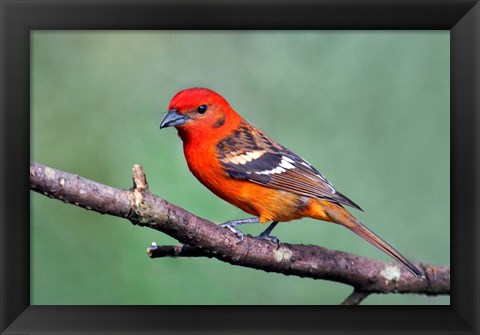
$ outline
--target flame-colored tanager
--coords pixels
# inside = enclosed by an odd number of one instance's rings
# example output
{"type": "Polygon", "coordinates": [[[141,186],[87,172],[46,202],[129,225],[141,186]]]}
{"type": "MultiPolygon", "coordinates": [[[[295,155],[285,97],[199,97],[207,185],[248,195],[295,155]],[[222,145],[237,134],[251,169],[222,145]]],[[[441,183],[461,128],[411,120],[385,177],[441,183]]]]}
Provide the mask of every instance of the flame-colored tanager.
{"type": "Polygon", "coordinates": [[[171,100],[168,113],[161,123],[160,128],[175,126],[182,141],[185,157],[190,170],[196,178],[216,195],[255,217],[247,219],[230,221],[222,225],[235,233],[242,241],[243,235],[235,226],[248,223],[273,223],[258,237],[279,241],[269,234],[277,223],[307,217],[341,224],[401,263],[412,273],[418,277],[425,276],[418,268],[388,244],[361,223],[341,205],[345,205],[361,210],[359,206],[336,190],[328,180],[307,161],[271,139],[236,113],[225,99],[214,91],[204,88],[191,88],[179,92],[171,100]]]}

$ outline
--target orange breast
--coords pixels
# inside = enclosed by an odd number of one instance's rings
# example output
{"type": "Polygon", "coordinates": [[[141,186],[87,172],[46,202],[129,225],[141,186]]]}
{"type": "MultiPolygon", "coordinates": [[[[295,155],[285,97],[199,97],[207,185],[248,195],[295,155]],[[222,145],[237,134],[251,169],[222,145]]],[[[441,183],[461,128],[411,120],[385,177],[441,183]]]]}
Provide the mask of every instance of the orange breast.
{"type": "Polygon", "coordinates": [[[304,216],[304,212],[308,207],[311,199],[284,191],[277,190],[256,184],[246,180],[239,180],[231,178],[223,169],[216,156],[215,146],[201,145],[197,143],[197,145],[184,145],[184,152],[189,168],[196,178],[211,191],[221,198],[248,213],[260,218],[260,222],[279,221],[288,221],[300,218],[304,216]]]}

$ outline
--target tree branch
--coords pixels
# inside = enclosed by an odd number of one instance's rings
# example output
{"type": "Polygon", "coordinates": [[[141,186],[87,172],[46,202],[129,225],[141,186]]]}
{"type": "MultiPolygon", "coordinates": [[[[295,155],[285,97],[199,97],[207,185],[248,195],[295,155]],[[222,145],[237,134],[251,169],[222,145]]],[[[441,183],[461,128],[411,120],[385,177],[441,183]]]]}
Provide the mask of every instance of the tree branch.
{"type": "Polygon", "coordinates": [[[365,298],[367,298],[370,293],[361,291],[357,291],[356,289],[339,305],[357,305],[361,303],[365,298]]]}
{"type": "Polygon", "coordinates": [[[416,278],[398,264],[378,261],[348,253],[311,245],[297,245],[281,243],[279,249],[275,243],[246,235],[242,243],[238,243],[238,238],[231,232],[211,222],[196,216],[154,195],[149,191],[145,176],[140,164],[133,167],[134,188],[127,190],[118,189],[36,163],[30,162],[30,189],[53,198],[104,214],[108,214],[128,219],[134,224],[151,228],[162,232],[176,239],[186,246],[155,246],[147,249],[151,258],[168,256],[183,257],[210,257],[232,264],[266,271],[311,278],[335,281],[353,286],[355,292],[364,294],[379,293],[412,293],[434,295],[450,293],[450,267],[425,264],[416,264],[424,270],[427,278],[423,280],[416,278]]]}

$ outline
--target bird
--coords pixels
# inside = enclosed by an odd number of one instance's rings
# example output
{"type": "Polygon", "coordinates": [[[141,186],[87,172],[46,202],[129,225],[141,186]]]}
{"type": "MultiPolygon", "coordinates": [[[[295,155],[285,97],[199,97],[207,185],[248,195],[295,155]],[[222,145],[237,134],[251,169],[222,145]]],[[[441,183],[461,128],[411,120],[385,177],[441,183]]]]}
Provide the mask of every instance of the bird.
{"type": "Polygon", "coordinates": [[[358,205],[335,189],[333,185],[317,170],[309,162],[278,143],[240,116],[220,94],[208,88],[192,87],[181,91],[174,95],[170,102],[167,113],[160,124],[160,128],[175,127],[182,142],[184,154],[189,170],[206,187],[217,196],[254,217],[229,221],[221,225],[236,234],[241,243],[244,234],[236,227],[243,224],[272,222],[258,237],[278,243],[278,238],[269,234],[278,223],[299,219],[306,217],[338,224],[347,228],[403,265],[416,277],[424,279],[424,273],[416,266],[353,216],[344,206],[362,210],[358,205]]]}

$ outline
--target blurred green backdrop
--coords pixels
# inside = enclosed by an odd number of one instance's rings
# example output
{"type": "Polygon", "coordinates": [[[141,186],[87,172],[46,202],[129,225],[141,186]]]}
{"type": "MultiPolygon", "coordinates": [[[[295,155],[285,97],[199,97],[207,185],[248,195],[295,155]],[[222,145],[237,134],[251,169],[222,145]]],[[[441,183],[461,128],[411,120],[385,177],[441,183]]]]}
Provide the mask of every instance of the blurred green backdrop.
{"type": "MultiPolygon", "coordinates": [[[[136,163],[143,164],[152,192],[200,216],[219,223],[249,216],[210,193],[188,171],[183,155],[181,142],[174,129],[159,130],[159,124],[173,95],[181,89],[196,86],[208,87],[221,93],[241,115],[284,145],[309,160],[343,193],[359,204],[366,212],[353,211],[359,219],[412,260],[449,265],[449,31],[364,31],[226,32],[202,31],[100,32],[34,31],[31,36],[31,157],[38,162],[120,188],[131,188],[131,166],[136,163]]],[[[350,293],[351,287],[330,282],[298,278],[238,267],[210,259],[149,259],[144,251],[152,241],[162,244],[178,244],[172,238],[155,231],[134,226],[125,220],[90,212],[31,192],[31,304],[337,304],[350,293]]],[[[274,233],[284,242],[314,244],[385,260],[389,258],[344,228],[328,223],[306,219],[278,225],[274,233]]],[[[414,295],[376,295],[368,298],[363,304],[449,304],[449,297],[430,297],[414,295]]],[[[241,228],[245,233],[259,234],[266,226],[253,225],[241,228]]]]}

